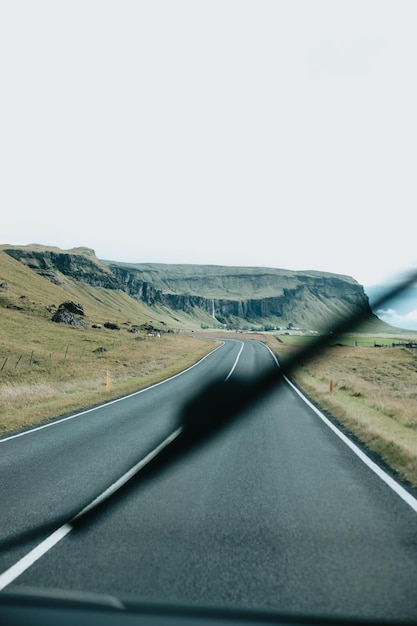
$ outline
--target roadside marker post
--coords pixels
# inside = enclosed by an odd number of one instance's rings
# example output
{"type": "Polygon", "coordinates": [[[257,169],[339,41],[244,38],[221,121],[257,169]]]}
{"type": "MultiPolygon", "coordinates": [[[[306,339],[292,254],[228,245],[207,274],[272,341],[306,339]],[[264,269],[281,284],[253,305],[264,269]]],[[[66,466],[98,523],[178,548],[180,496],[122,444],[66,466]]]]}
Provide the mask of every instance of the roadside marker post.
{"type": "Polygon", "coordinates": [[[106,391],[109,392],[110,392],[111,381],[110,378],[110,373],[111,372],[107,371],[106,382],[106,391]]]}

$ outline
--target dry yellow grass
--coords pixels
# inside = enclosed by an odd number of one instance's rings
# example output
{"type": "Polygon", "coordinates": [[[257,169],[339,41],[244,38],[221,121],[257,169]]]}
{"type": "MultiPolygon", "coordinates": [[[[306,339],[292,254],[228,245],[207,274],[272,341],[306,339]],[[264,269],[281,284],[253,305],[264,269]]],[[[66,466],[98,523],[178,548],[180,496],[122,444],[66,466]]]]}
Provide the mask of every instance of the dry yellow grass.
{"type": "Polygon", "coordinates": [[[65,359],[62,354],[56,361],[49,362],[46,354],[38,361],[30,365],[27,357],[24,364],[3,371],[0,380],[0,432],[8,432],[43,421],[47,419],[102,402],[148,386],[175,374],[193,364],[214,348],[217,344],[180,333],[166,334],[161,337],[147,337],[139,336],[124,338],[105,352],[96,354],[90,351],[80,358],[79,345],[76,352],[68,353],[65,359]],[[107,390],[107,375],[108,371],[110,375],[110,391],[107,390]]]}

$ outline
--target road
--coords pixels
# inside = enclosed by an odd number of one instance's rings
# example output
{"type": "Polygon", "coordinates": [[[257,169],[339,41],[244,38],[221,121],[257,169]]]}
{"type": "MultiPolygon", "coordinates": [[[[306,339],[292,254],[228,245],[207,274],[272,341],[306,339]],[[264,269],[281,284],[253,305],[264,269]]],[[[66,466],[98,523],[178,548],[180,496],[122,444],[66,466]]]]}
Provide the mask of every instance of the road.
{"type": "Polygon", "coordinates": [[[138,484],[81,530],[71,530],[36,559],[31,551],[50,537],[53,530],[45,527],[41,535],[31,536],[29,531],[56,519],[58,525],[69,520],[175,430],[180,408],[193,390],[199,389],[215,376],[248,378],[273,365],[273,356],[262,343],[229,340],[194,367],[165,382],[129,397],[22,434],[0,440],[0,486],[3,505],[0,510],[0,530],[3,543],[0,559],[0,589],[28,587],[78,590],[141,598],[145,600],[194,604],[270,608],[302,614],[368,617],[417,620],[417,511],[411,507],[416,500],[405,501],[349,448],[289,384],[282,384],[222,434],[144,484],[138,484]],[[13,541],[20,533],[22,542],[13,541]]]}

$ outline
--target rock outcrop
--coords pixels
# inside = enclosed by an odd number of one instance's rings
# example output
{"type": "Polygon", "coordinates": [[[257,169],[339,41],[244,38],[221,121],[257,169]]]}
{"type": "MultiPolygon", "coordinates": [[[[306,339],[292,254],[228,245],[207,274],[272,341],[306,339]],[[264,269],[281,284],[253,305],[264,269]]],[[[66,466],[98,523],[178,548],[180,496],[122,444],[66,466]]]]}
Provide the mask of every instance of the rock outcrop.
{"type": "Polygon", "coordinates": [[[73,326],[79,326],[85,328],[87,327],[87,324],[81,319],[84,315],[84,310],[82,305],[69,301],[60,304],[57,310],[51,318],[53,322],[67,324],[73,326]]]}
{"type": "Polygon", "coordinates": [[[57,284],[62,283],[62,276],[70,277],[78,281],[84,282],[96,286],[111,289],[119,289],[117,281],[107,266],[103,264],[96,258],[94,251],[85,248],[66,251],[62,251],[51,249],[40,250],[23,247],[4,247],[4,251],[12,257],[21,262],[42,276],[57,284]]]}

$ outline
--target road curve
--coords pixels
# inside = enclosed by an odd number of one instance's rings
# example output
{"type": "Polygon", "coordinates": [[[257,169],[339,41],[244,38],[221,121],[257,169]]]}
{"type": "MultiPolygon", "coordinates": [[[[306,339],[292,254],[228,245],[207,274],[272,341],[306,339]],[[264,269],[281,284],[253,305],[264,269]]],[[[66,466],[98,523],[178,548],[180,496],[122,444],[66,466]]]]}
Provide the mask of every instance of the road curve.
{"type": "MultiPolygon", "coordinates": [[[[272,608],[303,614],[406,619],[417,619],[417,513],[369,468],[313,411],[290,385],[283,384],[221,435],[145,484],[137,486],[84,529],[70,532],[11,580],[5,588],[35,587],[87,591],[137,597],[145,600],[194,604],[272,608]]],[[[70,519],[176,428],[179,410],[189,394],[215,377],[249,378],[274,362],[266,346],[252,341],[228,341],[189,371],[149,390],[19,437],[0,440],[0,488],[7,506],[0,509],[1,540],[43,525],[51,518],[70,519]]],[[[0,586],[6,575],[50,534],[26,539],[22,544],[4,548],[0,557],[0,586]]]]}

